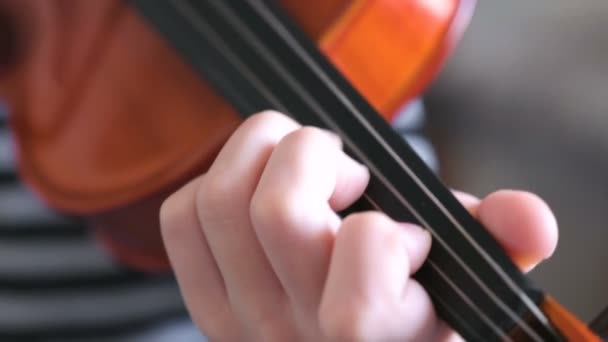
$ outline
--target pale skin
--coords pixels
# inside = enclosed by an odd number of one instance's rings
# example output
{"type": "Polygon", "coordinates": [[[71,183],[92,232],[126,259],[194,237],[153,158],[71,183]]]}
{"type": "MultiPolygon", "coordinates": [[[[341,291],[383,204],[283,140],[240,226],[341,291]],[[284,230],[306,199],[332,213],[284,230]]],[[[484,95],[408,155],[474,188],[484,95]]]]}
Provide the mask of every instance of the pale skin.
{"type": "MultiPolygon", "coordinates": [[[[161,209],[161,227],[166,248],[191,317],[200,329],[213,341],[456,341],[460,339],[436,315],[428,295],[419,283],[411,277],[425,260],[431,245],[429,233],[413,224],[396,222],[378,212],[357,213],[341,218],[335,213],[354,202],[363,193],[369,178],[368,170],[343,153],[340,139],[330,133],[313,127],[303,127],[285,116],[275,112],[262,112],[242,123],[225,145],[207,173],[193,180],[166,200],[161,209]]],[[[457,198],[487,227],[522,270],[527,271],[552,254],[557,242],[557,224],[548,206],[536,196],[526,192],[501,190],[481,200],[469,195],[457,192],[457,198]]]]}

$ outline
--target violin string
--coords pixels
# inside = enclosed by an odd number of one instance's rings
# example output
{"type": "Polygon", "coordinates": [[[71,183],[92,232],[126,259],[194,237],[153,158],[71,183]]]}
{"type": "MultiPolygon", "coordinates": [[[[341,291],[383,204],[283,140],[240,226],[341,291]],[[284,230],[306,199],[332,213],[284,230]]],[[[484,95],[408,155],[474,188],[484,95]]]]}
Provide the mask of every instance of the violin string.
{"type": "Polygon", "coordinates": [[[241,61],[217,34],[213,33],[211,27],[202,20],[195,14],[196,12],[187,1],[177,1],[171,0],[170,2],[182,17],[186,18],[195,29],[201,33],[206,32],[205,37],[209,39],[222,53],[226,59],[240,71],[242,72],[245,77],[249,79],[252,83],[256,85],[256,89],[261,92],[263,97],[274,106],[276,110],[286,113],[288,108],[268,89],[264,86],[262,81],[245,65],[241,61]]]}
{"type": "MultiPolygon", "coordinates": [[[[295,80],[272,53],[266,49],[259,39],[248,30],[243,28],[244,24],[240,20],[236,14],[221,1],[211,1],[210,3],[242,34],[247,37],[246,41],[274,68],[276,73],[282,77],[307,103],[320,118],[332,129],[339,133],[343,133],[339,126],[335,122],[310,94],[295,80]]],[[[378,178],[416,217],[434,236],[497,305],[531,336],[536,336],[538,341],[542,340],[532,328],[527,324],[501,300],[453,250],[449,245],[412,206],[401,194],[367,158],[345,134],[341,134],[345,139],[344,143],[352,149],[354,153],[366,163],[378,178]]],[[[322,75],[327,86],[331,85],[335,93],[375,138],[379,142],[416,182],[450,220],[487,261],[493,261],[449,212],[438,200],[407,165],[399,158],[395,152],[369,124],[348,99],[317,65],[309,56],[307,64],[314,69],[317,73],[322,75]]],[[[524,302],[531,310],[537,308],[520,288],[506,275],[498,265],[494,263],[493,268],[500,271],[504,279],[508,280],[515,289],[512,288],[515,293],[524,298],[524,302]]],[[[293,38],[290,40],[283,37],[286,43],[293,42],[290,47],[298,47],[299,52],[306,56],[305,52],[293,38]]],[[[263,7],[257,11],[263,17],[273,16],[263,7]]],[[[281,24],[276,20],[265,20],[272,27],[281,24]],[[276,22],[273,26],[271,21],[276,22]]],[[[256,1],[247,0],[255,9],[257,5],[266,6],[256,1]]],[[[301,55],[302,60],[307,59],[301,55]]],[[[278,29],[274,29],[278,33],[278,29]]]]}
{"type": "MultiPolygon", "coordinates": [[[[203,34],[221,49],[222,53],[235,67],[254,83],[267,99],[271,103],[278,109],[288,113],[283,104],[271,94],[271,93],[255,75],[244,65],[238,59],[223,42],[203,20],[195,14],[196,12],[188,2],[174,0],[170,2],[180,13],[184,17],[202,34],[203,34]]],[[[510,314],[516,323],[533,336],[535,340],[542,341],[535,332],[526,328],[527,324],[524,322],[514,313],[493,293],[487,287],[457,255],[444,240],[435,233],[435,237],[470,274],[486,291],[496,303],[502,303],[501,307],[510,314]]],[[[298,84],[293,84],[293,80],[288,82],[300,89],[299,93],[308,99],[309,104],[326,122],[333,129],[340,131],[339,128],[319,106],[298,84]]],[[[376,175],[383,179],[385,186],[393,191],[395,196],[399,198],[409,209],[415,212],[409,203],[395,190],[391,187],[389,182],[382,175],[379,170],[374,169],[376,175]]],[[[361,151],[357,149],[349,139],[345,144],[349,144],[361,158],[366,160],[370,164],[361,151]]],[[[478,310],[475,311],[486,321],[490,319],[478,310]]],[[[424,222],[431,233],[435,231],[418,215],[420,219],[424,222]]],[[[505,335],[503,331],[498,329],[497,333],[505,335]]],[[[273,58],[270,63],[274,65],[277,65],[273,58]]],[[[450,285],[457,288],[453,281],[450,285]]],[[[216,8],[219,10],[225,10],[222,8],[216,8]]],[[[490,326],[496,328],[495,324],[490,326]]],[[[457,292],[463,294],[461,290],[457,292]]],[[[268,54],[264,53],[268,58],[268,54]]],[[[439,267],[435,264],[435,268],[439,267]]]]}
{"type": "Polygon", "coordinates": [[[474,310],[482,319],[489,326],[496,332],[503,341],[508,342],[513,342],[512,338],[510,337],[498,326],[488,317],[482,313],[480,308],[473,302],[469,296],[468,296],[451,280],[449,276],[445,274],[437,264],[431,260],[427,259],[428,265],[435,270],[440,277],[464,300],[466,304],[474,310]]]}
{"type": "Polygon", "coordinates": [[[454,320],[458,320],[458,322],[461,326],[461,330],[466,332],[468,340],[473,341],[484,341],[488,339],[488,336],[482,337],[479,332],[470,325],[470,322],[466,321],[462,316],[458,308],[452,307],[446,302],[444,298],[431,288],[429,288],[424,290],[426,290],[430,296],[434,296],[436,298],[434,300],[440,305],[442,305],[445,311],[449,312],[454,320]]]}
{"type": "MultiPolygon", "coordinates": [[[[218,37],[213,34],[211,34],[215,37],[209,37],[209,33],[213,30],[201,20],[194,14],[193,8],[182,8],[185,6],[189,7],[190,5],[186,3],[182,2],[173,3],[181,9],[181,13],[188,19],[191,21],[194,20],[192,23],[196,25],[198,30],[203,30],[208,33],[206,36],[210,38],[216,43],[220,43],[219,47],[223,49],[230,49],[226,45],[221,42],[221,38],[218,37]]],[[[293,84],[295,82],[288,82],[293,86],[295,85],[299,89],[298,93],[307,97],[309,101],[307,101],[312,108],[318,114],[326,117],[324,121],[327,121],[327,116],[317,103],[313,100],[310,97],[297,83],[293,84]]],[[[252,76],[252,73],[242,63],[238,62],[237,67],[241,71],[248,76],[252,76]]],[[[253,76],[254,83],[256,83],[256,87],[259,86],[263,89],[263,93],[266,94],[272,93],[265,88],[260,80],[253,76]]],[[[442,242],[450,251],[452,255],[460,260],[461,264],[464,268],[469,269],[457,256],[442,239],[438,237],[442,242]]],[[[232,61],[239,61],[231,52],[225,55],[232,61]]],[[[325,122],[334,127],[330,127],[339,131],[338,126],[332,122],[325,122]]],[[[257,42],[257,38],[250,36],[248,30],[244,32],[240,32],[247,34],[249,39],[252,39],[257,42]]],[[[497,301],[501,303],[500,299],[496,298],[496,294],[490,293],[494,298],[495,303],[497,301]]],[[[366,159],[364,155],[357,148],[357,154],[366,159]]],[[[273,61],[275,59],[265,53],[265,57],[273,61]]],[[[519,318],[513,313],[512,313],[512,317],[516,322],[519,318]]],[[[274,104],[274,102],[280,102],[276,98],[272,97],[273,101],[269,101],[274,104]]],[[[406,202],[409,208],[413,209],[406,200],[402,198],[402,202],[406,202]]],[[[378,170],[374,170],[376,174],[384,178],[378,170]]],[[[510,309],[503,303],[502,308],[508,310],[510,309]]],[[[285,75],[283,74],[287,74],[283,68],[279,73],[285,75]]],[[[485,283],[484,285],[478,277],[476,281],[482,284],[485,288],[485,283]]],[[[345,141],[345,143],[354,146],[351,141],[345,141]]],[[[383,183],[388,184],[388,182],[385,178],[383,183]]],[[[234,26],[242,26],[241,22],[234,26]]],[[[219,7],[215,9],[221,10],[219,7]]],[[[490,290],[486,288],[486,292],[490,290]]],[[[397,193],[398,196],[401,197],[398,193],[397,193]]],[[[329,120],[330,121],[334,120],[329,120]]]]}
{"type": "Polygon", "coordinates": [[[393,149],[373,127],[348,98],[323,70],[317,64],[314,60],[275,16],[262,1],[252,0],[246,0],[266,21],[275,31],[300,57],[337,97],[352,113],[359,122],[366,127],[368,131],[391,155],[394,159],[408,174],[443,213],[449,219],[468,242],[475,248],[503,279],[513,291],[521,297],[521,299],[537,317],[542,323],[548,323],[546,318],[534,303],[525,293],[504,271],[496,262],[475,240],[449,211],[410,168],[404,162],[393,149]]]}
{"type": "MultiPolygon", "coordinates": [[[[456,284],[450,278],[432,258],[429,256],[426,261],[426,262],[456,293],[486,324],[488,326],[504,341],[513,341],[510,337],[482,311],[466,293],[456,284]]],[[[364,195],[374,208],[380,210],[380,206],[375,201],[365,194],[364,195]]],[[[449,307],[447,303],[443,303],[444,306],[449,307]]]]}

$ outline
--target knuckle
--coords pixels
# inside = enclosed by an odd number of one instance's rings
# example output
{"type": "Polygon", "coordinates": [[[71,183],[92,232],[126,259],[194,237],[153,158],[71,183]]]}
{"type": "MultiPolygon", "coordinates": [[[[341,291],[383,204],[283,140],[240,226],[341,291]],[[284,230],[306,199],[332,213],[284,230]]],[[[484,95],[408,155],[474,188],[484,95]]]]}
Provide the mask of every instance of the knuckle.
{"type": "Polygon", "coordinates": [[[189,204],[184,202],[180,194],[174,193],[165,200],[161,205],[159,212],[159,218],[161,234],[164,241],[168,244],[172,244],[172,241],[179,241],[182,237],[187,236],[193,227],[187,224],[183,224],[184,219],[187,215],[186,208],[189,204]]]}
{"type": "Polygon", "coordinates": [[[235,195],[238,190],[238,183],[230,177],[225,177],[221,175],[206,174],[196,191],[195,200],[195,204],[198,211],[202,218],[214,217],[228,208],[236,197],[235,195]]]}
{"type": "Polygon", "coordinates": [[[371,246],[382,246],[384,253],[401,253],[405,251],[403,246],[404,240],[402,231],[397,227],[396,223],[383,213],[370,211],[350,215],[345,218],[339,232],[339,238],[348,240],[366,248],[371,248],[371,246]]]}
{"type": "Polygon", "coordinates": [[[172,195],[165,199],[161,205],[159,211],[159,217],[161,229],[167,227],[173,226],[176,219],[179,216],[177,212],[179,207],[176,202],[175,194],[172,195]]]}
{"type": "Polygon", "coordinates": [[[385,228],[393,221],[388,216],[383,213],[376,211],[368,211],[364,212],[356,213],[347,216],[343,221],[341,229],[350,231],[354,234],[360,234],[367,235],[370,233],[370,229],[374,229],[376,233],[384,231],[389,231],[385,228]]]}
{"type": "Polygon", "coordinates": [[[273,230],[278,227],[289,227],[298,217],[299,210],[297,203],[291,200],[279,189],[263,189],[255,193],[250,204],[250,219],[254,227],[257,231],[264,230],[273,230]]]}
{"type": "Polygon", "coordinates": [[[328,131],[316,127],[310,126],[305,126],[286,135],[280,143],[288,145],[295,147],[305,147],[315,143],[320,144],[324,142],[326,146],[328,142],[332,137],[328,131]]]}
{"type": "Polygon", "coordinates": [[[250,128],[265,127],[277,123],[282,123],[287,122],[291,123],[294,121],[286,115],[280,112],[273,110],[264,110],[253,115],[247,119],[243,123],[243,128],[250,128]]]}

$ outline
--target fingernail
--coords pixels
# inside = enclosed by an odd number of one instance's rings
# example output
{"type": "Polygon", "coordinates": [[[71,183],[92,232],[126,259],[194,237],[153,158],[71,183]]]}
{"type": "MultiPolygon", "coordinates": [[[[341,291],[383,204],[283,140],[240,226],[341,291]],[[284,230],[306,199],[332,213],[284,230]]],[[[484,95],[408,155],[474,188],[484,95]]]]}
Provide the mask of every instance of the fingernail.
{"type": "Polygon", "coordinates": [[[369,174],[369,168],[365,165],[361,163],[347,154],[345,153],[344,152],[344,156],[347,163],[350,164],[349,167],[352,165],[354,167],[358,169],[361,173],[362,174],[369,174]]]}
{"type": "Polygon", "coordinates": [[[432,239],[431,235],[429,231],[417,225],[409,223],[400,223],[404,233],[406,246],[410,254],[423,254],[425,250],[429,248],[432,239]]]}
{"type": "Polygon", "coordinates": [[[342,146],[342,138],[336,133],[332,131],[327,129],[323,129],[331,139],[335,141],[335,142],[341,146],[342,146]]]}

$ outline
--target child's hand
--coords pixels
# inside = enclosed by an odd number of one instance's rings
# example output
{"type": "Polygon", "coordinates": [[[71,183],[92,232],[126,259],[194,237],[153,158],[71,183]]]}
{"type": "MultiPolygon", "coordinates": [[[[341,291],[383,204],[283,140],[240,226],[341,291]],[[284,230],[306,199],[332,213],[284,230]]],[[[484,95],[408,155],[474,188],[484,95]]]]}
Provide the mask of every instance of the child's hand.
{"type": "MultiPolygon", "coordinates": [[[[336,213],[356,200],[362,193],[368,181],[368,171],[343,153],[339,139],[326,131],[305,127],[278,113],[264,112],[245,121],[229,140],[207,173],[191,182],[168,199],[161,209],[161,222],[164,241],[188,308],[194,321],[211,340],[218,341],[424,341],[442,340],[455,337],[436,317],[430,299],[422,287],[410,277],[422,264],[430,248],[431,238],[427,232],[413,225],[395,222],[379,212],[359,213],[340,219],[336,213]]],[[[557,242],[556,222],[547,206],[535,196],[523,192],[500,191],[481,201],[459,193],[459,198],[494,235],[522,268],[528,269],[551,254],[557,242]]]]}

